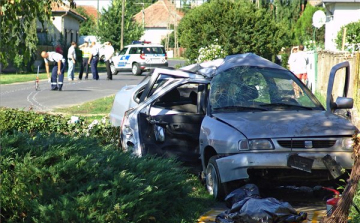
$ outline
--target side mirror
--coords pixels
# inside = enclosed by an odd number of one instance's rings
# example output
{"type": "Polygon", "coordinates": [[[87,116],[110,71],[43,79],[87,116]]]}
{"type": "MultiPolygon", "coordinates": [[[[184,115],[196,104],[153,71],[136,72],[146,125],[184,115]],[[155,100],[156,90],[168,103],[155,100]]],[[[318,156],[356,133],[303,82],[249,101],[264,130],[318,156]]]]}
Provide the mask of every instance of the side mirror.
{"type": "Polygon", "coordinates": [[[336,102],[332,104],[333,109],[349,109],[353,108],[353,104],[354,104],[353,98],[342,97],[338,97],[336,100],[336,102]]]}

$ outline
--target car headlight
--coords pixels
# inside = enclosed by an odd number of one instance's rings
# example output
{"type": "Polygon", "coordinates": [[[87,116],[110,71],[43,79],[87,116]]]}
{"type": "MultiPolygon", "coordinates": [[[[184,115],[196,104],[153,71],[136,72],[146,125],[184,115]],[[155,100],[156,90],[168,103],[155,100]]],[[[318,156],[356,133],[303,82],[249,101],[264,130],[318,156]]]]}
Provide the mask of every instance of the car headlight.
{"type": "Polygon", "coordinates": [[[240,141],[238,147],[240,151],[245,150],[272,150],[274,149],[274,145],[272,143],[269,139],[254,139],[252,140],[244,140],[240,141]]]}
{"type": "Polygon", "coordinates": [[[352,138],[343,138],[342,143],[342,148],[346,150],[352,150],[354,142],[353,142],[352,138]]]}

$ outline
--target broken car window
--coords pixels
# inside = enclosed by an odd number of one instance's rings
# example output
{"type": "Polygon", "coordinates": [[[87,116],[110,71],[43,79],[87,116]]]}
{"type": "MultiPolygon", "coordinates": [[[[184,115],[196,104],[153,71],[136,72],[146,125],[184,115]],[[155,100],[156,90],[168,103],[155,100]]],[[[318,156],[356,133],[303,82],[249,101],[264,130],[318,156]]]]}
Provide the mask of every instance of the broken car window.
{"type": "Polygon", "coordinates": [[[287,71],[283,70],[267,68],[241,66],[232,68],[218,74],[212,79],[210,93],[210,106],[213,112],[218,112],[224,110],[220,108],[247,108],[245,109],[236,109],[239,111],[249,111],[252,107],[254,111],[275,110],[285,110],[304,109],[308,108],[313,109],[323,109],[323,108],[317,99],[312,95],[310,91],[304,89],[304,86],[301,86],[300,82],[294,75],[287,71]],[[295,94],[297,89],[299,95],[295,94]],[[267,105],[265,110],[264,105],[267,105]]]}

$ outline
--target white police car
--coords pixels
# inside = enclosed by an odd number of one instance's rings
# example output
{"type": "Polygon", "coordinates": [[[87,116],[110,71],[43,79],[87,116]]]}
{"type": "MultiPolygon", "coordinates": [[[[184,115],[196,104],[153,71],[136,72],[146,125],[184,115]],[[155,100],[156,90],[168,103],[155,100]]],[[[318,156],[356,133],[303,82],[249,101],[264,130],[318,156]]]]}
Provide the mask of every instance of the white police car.
{"type": "Polygon", "coordinates": [[[164,46],[160,45],[151,44],[150,42],[140,41],[133,41],[133,44],[125,46],[118,55],[112,58],[113,64],[113,74],[117,74],[117,72],[122,71],[131,71],[135,75],[141,75],[142,72],[155,68],[163,67],[168,67],[167,56],[164,46]]]}

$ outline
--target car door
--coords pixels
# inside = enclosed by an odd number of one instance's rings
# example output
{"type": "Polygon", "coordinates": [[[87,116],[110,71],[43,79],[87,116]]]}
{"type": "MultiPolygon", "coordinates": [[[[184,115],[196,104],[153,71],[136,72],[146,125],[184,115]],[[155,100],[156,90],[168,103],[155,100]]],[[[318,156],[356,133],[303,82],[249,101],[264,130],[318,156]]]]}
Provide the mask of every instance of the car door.
{"type": "Polygon", "coordinates": [[[204,113],[201,107],[201,101],[202,93],[205,88],[203,83],[183,83],[172,88],[158,98],[146,109],[140,112],[138,116],[139,131],[140,141],[145,153],[150,154],[154,154],[169,158],[175,158],[187,166],[201,168],[199,157],[199,136],[202,121],[204,117],[204,113]]]}

